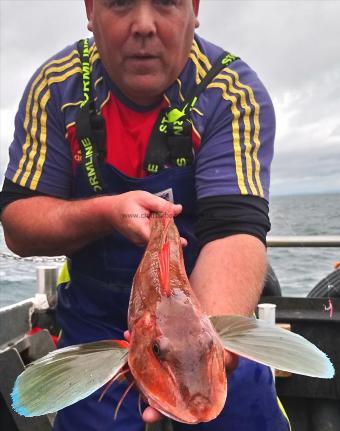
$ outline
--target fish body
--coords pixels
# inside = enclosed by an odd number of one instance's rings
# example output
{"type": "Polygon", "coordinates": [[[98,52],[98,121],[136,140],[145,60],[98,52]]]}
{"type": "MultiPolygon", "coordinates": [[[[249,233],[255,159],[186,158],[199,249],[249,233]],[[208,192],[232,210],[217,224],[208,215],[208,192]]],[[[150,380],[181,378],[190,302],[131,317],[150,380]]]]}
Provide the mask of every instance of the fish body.
{"type": "Polygon", "coordinates": [[[151,236],[143,257],[134,277],[128,312],[128,325],[130,333],[130,343],[120,340],[104,340],[59,349],[32,363],[17,378],[11,395],[13,408],[18,414],[29,417],[56,412],[88,396],[106,384],[103,394],[113,382],[130,373],[133,381],[129,386],[136,385],[148,403],[169,417],[185,423],[207,422],[217,417],[226,402],[227,386],[224,357],[225,350],[282,370],[322,378],[333,378],[334,369],[328,357],[309,341],[298,335],[253,318],[241,316],[208,316],[204,314],[187,278],[184,265],[180,237],[172,217],[167,214],[154,214],[151,221],[151,236]]]}
{"type": "Polygon", "coordinates": [[[185,270],[181,243],[179,234],[172,218],[166,214],[162,216],[155,215],[152,220],[150,241],[134,278],[130,300],[128,322],[131,337],[128,358],[129,367],[138,387],[150,405],[165,413],[169,417],[187,423],[207,422],[215,418],[221,411],[225,403],[227,391],[227,385],[224,360],[224,348],[219,337],[209,319],[202,311],[199,303],[190,285],[185,270]]]}

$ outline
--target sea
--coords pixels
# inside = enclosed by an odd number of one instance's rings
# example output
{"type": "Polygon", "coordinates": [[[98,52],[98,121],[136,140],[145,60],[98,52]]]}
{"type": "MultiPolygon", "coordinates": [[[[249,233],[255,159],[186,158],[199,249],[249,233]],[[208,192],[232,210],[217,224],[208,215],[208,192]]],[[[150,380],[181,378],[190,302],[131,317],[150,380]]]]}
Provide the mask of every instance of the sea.
{"type": "MultiPolygon", "coordinates": [[[[291,236],[310,235],[340,235],[340,194],[327,194],[280,196],[272,196],[270,215],[272,227],[270,235],[287,235],[291,236]]],[[[322,279],[327,276],[333,271],[335,263],[340,261],[340,248],[268,248],[269,261],[280,283],[283,295],[288,296],[304,296],[322,279]]],[[[47,265],[52,265],[60,266],[59,258],[56,262],[50,259],[46,262],[42,259],[18,259],[7,249],[4,239],[2,228],[0,226],[0,307],[6,306],[33,296],[37,291],[36,275],[38,266],[47,265]]]]}

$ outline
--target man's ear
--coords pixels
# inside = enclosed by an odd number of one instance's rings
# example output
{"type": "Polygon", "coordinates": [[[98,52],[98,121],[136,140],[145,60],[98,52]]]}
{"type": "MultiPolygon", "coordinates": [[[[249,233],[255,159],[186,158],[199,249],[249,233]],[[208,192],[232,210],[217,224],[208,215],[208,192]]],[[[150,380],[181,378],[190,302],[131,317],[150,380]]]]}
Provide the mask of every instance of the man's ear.
{"type": "Polygon", "coordinates": [[[93,31],[93,0],[85,0],[85,4],[87,17],[88,21],[87,27],[89,31],[93,31]]]}
{"type": "Polygon", "coordinates": [[[198,28],[199,26],[198,14],[199,12],[199,6],[200,0],[192,0],[192,2],[194,13],[196,18],[195,23],[195,28],[198,28]]]}

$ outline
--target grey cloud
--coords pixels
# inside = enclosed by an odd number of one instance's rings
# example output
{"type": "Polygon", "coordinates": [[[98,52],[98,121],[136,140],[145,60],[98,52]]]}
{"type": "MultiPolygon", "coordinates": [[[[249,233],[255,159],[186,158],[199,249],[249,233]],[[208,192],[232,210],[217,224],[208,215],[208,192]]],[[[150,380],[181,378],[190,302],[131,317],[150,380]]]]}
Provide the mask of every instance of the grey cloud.
{"type": "Polygon", "coordinates": [[[55,0],[44,1],[34,0],[0,0],[0,32],[1,66],[1,107],[16,105],[29,78],[37,68],[51,56],[69,44],[87,35],[85,7],[82,0],[65,1],[55,0]]]}
{"type": "Polygon", "coordinates": [[[272,194],[286,194],[293,191],[298,193],[305,192],[317,192],[321,191],[340,192],[340,163],[335,163],[340,160],[340,139],[337,145],[314,149],[310,153],[308,149],[302,150],[297,147],[294,151],[278,154],[274,158],[272,166],[272,194]]]}
{"type": "Polygon", "coordinates": [[[232,50],[238,54],[257,70],[269,89],[276,91],[287,87],[296,88],[326,73],[335,65],[339,66],[340,42],[338,19],[340,15],[340,2],[329,1],[227,1],[206,0],[201,3],[201,33],[216,41],[227,49],[232,50]]]}
{"type": "Polygon", "coordinates": [[[339,138],[339,143],[340,141],[340,123],[332,132],[331,136],[334,137],[338,136],[339,138]]]}

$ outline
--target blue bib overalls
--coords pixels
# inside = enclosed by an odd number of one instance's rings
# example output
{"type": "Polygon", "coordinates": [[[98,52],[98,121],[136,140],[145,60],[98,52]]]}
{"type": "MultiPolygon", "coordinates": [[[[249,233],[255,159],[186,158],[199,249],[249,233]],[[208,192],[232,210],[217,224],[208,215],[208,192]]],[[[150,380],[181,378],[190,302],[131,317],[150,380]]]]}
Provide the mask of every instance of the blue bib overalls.
{"type": "MultiPolygon", "coordinates": [[[[70,282],[59,285],[57,314],[62,330],[60,347],[104,339],[123,339],[123,331],[127,329],[127,315],[132,279],[143,254],[143,249],[134,245],[117,232],[96,241],[74,254],[69,263],[70,282]]],[[[196,425],[173,424],[175,431],[195,430],[224,431],[287,431],[289,426],[278,405],[271,370],[267,367],[240,357],[239,366],[228,378],[228,395],[225,408],[217,419],[208,423],[196,425]]],[[[130,178],[102,160],[97,167],[102,181],[105,186],[104,194],[119,194],[135,190],[141,190],[171,198],[175,203],[182,204],[183,210],[175,221],[181,235],[188,240],[188,245],[184,250],[184,259],[187,273],[190,275],[198,255],[199,250],[193,227],[196,218],[195,164],[184,167],[168,167],[157,174],[141,178],[130,178]]],[[[115,408],[126,388],[126,384],[116,382],[109,390],[102,400],[98,402],[102,389],[83,400],[59,412],[54,427],[54,431],[143,431],[145,426],[141,418],[138,407],[138,392],[132,389],[125,399],[115,421],[114,416],[115,408]]],[[[84,168],[80,166],[75,172],[73,198],[86,198],[94,195],[84,168]]],[[[236,58],[225,53],[221,57],[195,91],[188,106],[192,105],[208,82],[227,61],[232,61],[236,58]]],[[[156,147],[161,145],[156,127],[153,133],[156,137],[156,147]]],[[[89,128],[85,116],[80,118],[84,128],[89,128]]],[[[139,215],[123,213],[122,217],[133,217],[139,215]]]]}
{"type": "MultiPolygon", "coordinates": [[[[127,312],[132,278],[144,251],[117,233],[113,234],[97,241],[78,252],[72,258],[69,265],[71,282],[59,286],[59,291],[57,312],[62,331],[60,347],[103,339],[123,338],[123,332],[127,327],[127,312]]],[[[220,416],[210,423],[193,426],[174,424],[175,430],[268,431],[286,431],[289,427],[278,406],[271,372],[269,368],[241,358],[238,369],[228,377],[228,396],[226,405],[220,416]]],[[[195,219],[195,202],[194,167],[164,169],[160,174],[139,179],[128,177],[121,173],[111,166],[103,163],[101,172],[110,193],[115,194],[136,190],[142,190],[154,193],[172,193],[174,202],[183,204],[183,213],[175,220],[182,236],[188,239],[188,245],[184,251],[187,273],[191,272],[198,253],[197,241],[193,233],[193,223],[195,219]]],[[[116,420],[113,419],[115,407],[126,387],[124,384],[115,383],[102,400],[98,402],[102,390],[58,413],[54,431],[141,431],[145,428],[138,409],[138,392],[131,390],[122,405],[116,420]]],[[[79,168],[75,177],[74,198],[82,198],[92,196],[83,170],[79,168]]]]}

